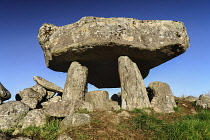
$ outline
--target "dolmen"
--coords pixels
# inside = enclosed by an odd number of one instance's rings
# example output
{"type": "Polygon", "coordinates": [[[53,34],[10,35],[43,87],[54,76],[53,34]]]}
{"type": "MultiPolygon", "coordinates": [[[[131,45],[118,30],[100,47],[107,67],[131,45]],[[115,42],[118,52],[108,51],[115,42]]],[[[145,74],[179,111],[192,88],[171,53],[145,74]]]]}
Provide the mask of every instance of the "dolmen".
{"type": "Polygon", "coordinates": [[[113,18],[91,17],[84,17],[76,22],[71,24],[59,27],[51,24],[43,24],[39,30],[38,39],[44,53],[45,62],[47,67],[55,71],[64,72],[68,72],[67,78],[62,99],[74,102],[78,100],[83,102],[85,99],[85,95],[87,92],[87,82],[99,88],[114,88],[121,87],[121,108],[131,110],[135,108],[146,108],[151,106],[143,80],[149,74],[149,70],[185,52],[189,46],[189,38],[187,34],[186,29],[183,23],[178,21],[162,20],[139,20],[132,18],[113,18]]]}

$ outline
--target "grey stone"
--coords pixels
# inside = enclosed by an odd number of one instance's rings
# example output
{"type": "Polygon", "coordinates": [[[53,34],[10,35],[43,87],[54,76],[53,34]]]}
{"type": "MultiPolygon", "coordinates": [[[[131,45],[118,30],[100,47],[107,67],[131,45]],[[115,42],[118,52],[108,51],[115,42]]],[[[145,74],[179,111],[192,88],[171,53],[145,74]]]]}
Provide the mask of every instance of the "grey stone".
{"type": "Polygon", "coordinates": [[[83,113],[74,113],[72,114],[67,116],[61,121],[60,126],[61,129],[66,129],[70,127],[80,126],[86,124],[90,123],[91,119],[90,115],[83,113]]]}
{"type": "Polygon", "coordinates": [[[47,91],[47,95],[46,99],[51,99],[56,93],[53,91],[47,91]]]}
{"type": "Polygon", "coordinates": [[[35,109],[30,111],[29,111],[25,117],[20,121],[18,125],[20,125],[22,129],[26,128],[30,126],[40,127],[44,125],[44,123],[45,125],[47,121],[47,117],[45,113],[42,109],[35,109]]]}
{"type": "Polygon", "coordinates": [[[125,56],[120,56],[118,60],[119,64],[119,71],[121,86],[121,98],[122,102],[121,107],[123,109],[131,110],[135,108],[147,108],[151,106],[149,100],[142,76],[141,77],[141,73],[139,70],[137,66],[129,57],[125,56]]]}
{"type": "Polygon", "coordinates": [[[85,94],[85,100],[86,102],[90,102],[93,106],[94,110],[119,110],[120,108],[120,107],[117,102],[116,102],[109,100],[109,97],[108,92],[99,90],[100,91],[92,91],[85,94]]]}
{"type": "Polygon", "coordinates": [[[18,137],[10,139],[13,140],[33,140],[27,137],[21,136],[20,136],[18,137]]]}
{"type": "Polygon", "coordinates": [[[12,101],[5,103],[1,105],[0,106],[0,129],[5,130],[14,128],[23,117],[25,117],[25,116],[29,111],[29,107],[23,103],[19,101],[12,101]]]}
{"type": "Polygon", "coordinates": [[[94,111],[94,108],[92,104],[88,102],[83,101],[80,105],[78,109],[79,110],[87,109],[85,110],[89,111],[94,111]]]}
{"type": "Polygon", "coordinates": [[[43,96],[39,93],[35,91],[30,88],[27,88],[23,90],[18,92],[16,95],[16,100],[19,101],[23,102],[24,103],[30,107],[32,109],[38,108],[37,107],[39,103],[43,98],[43,96]]]}
{"type": "Polygon", "coordinates": [[[189,39],[185,28],[183,22],[164,20],[139,20],[132,18],[112,18],[90,17],[84,17],[75,23],[60,27],[50,24],[43,24],[39,30],[38,39],[41,46],[44,52],[45,60],[47,67],[53,70],[58,71],[67,72],[69,66],[73,61],[77,61],[88,67],[89,71],[88,82],[99,88],[120,87],[120,82],[118,74],[118,65],[117,61],[119,56],[125,55],[130,57],[139,67],[143,77],[146,77],[150,69],[155,67],[185,52],[189,45],[189,39]]]}
{"type": "Polygon", "coordinates": [[[198,100],[198,98],[193,96],[187,96],[189,97],[185,97],[184,100],[191,102],[194,102],[198,100]]]}
{"type": "Polygon", "coordinates": [[[119,117],[123,117],[121,118],[127,119],[131,117],[131,116],[128,112],[124,110],[124,111],[121,112],[116,115],[119,117]]]}
{"type": "Polygon", "coordinates": [[[64,91],[62,96],[62,100],[71,100],[69,101],[79,100],[84,101],[84,95],[87,90],[87,81],[88,69],[84,66],[83,66],[77,62],[72,62],[69,68],[68,73],[66,80],[66,82],[64,87],[64,91]]]}
{"type": "Polygon", "coordinates": [[[169,113],[174,112],[174,107],[177,107],[175,100],[169,85],[167,83],[159,82],[155,82],[157,81],[150,83],[147,89],[148,91],[148,95],[151,101],[151,105],[156,112],[169,113]]]}
{"type": "Polygon", "coordinates": [[[40,85],[36,85],[31,87],[30,88],[36,92],[37,92],[43,97],[45,97],[47,93],[46,89],[40,85]]]}
{"type": "Polygon", "coordinates": [[[61,96],[56,96],[54,97],[49,99],[49,100],[42,103],[41,104],[43,108],[47,108],[50,104],[59,102],[60,100],[61,102],[61,96]]]}
{"type": "Polygon", "coordinates": [[[210,96],[208,95],[200,95],[198,100],[196,101],[196,105],[206,109],[209,108],[210,108],[210,96]]]}
{"type": "Polygon", "coordinates": [[[49,104],[45,109],[45,113],[50,116],[59,117],[65,117],[73,113],[78,110],[81,104],[81,101],[76,101],[77,100],[73,101],[60,101],[53,103],[49,104]]]}
{"type": "Polygon", "coordinates": [[[0,81],[0,104],[4,101],[10,99],[11,98],[11,94],[1,83],[0,81]]]}
{"type": "Polygon", "coordinates": [[[63,134],[59,136],[58,137],[56,140],[73,140],[71,137],[65,134],[63,134]]]}
{"type": "Polygon", "coordinates": [[[37,76],[34,76],[33,78],[36,83],[42,86],[48,90],[49,90],[59,93],[63,93],[63,89],[62,88],[58,86],[53,83],[46,80],[41,77],[37,76]]]}

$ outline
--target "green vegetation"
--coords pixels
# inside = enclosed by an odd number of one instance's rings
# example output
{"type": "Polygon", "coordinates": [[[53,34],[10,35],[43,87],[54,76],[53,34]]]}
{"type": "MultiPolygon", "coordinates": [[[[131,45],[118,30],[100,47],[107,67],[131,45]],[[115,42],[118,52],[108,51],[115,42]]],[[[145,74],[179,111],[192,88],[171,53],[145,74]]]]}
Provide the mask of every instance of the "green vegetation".
{"type": "Polygon", "coordinates": [[[151,139],[155,139],[166,140],[170,139],[171,140],[210,140],[210,111],[206,110],[200,110],[199,114],[194,114],[186,115],[177,120],[175,120],[169,123],[163,120],[158,119],[153,115],[149,115],[145,113],[141,113],[141,114],[132,118],[131,121],[132,124],[134,129],[139,129],[143,130],[146,135],[151,134],[151,139]]]}
{"type": "Polygon", "coordinates": [[[60,119],[52,118],[43,126],[41,127],[28,127],[23,130],[23,135],[29,136],[33,139],[37,139],[37,140],[41,139],[46,140],[55,140],[55,139],[59,133],[58,131],[59,129],[59,125],[60,119]]]}

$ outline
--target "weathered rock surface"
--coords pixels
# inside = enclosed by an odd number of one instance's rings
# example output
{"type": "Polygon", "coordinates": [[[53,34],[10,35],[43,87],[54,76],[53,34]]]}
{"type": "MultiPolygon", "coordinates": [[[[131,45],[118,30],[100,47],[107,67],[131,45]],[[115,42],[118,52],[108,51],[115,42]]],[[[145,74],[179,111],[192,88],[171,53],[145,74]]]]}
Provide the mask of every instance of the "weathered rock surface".
{"type": "Polygon", "coordinates": [[[47,67],[53,70],[58,71],[67,72],[69,66],[73,61],[77,61],[88,67],[89,71],[88,82],[99,88],[108,87],[120,87],[120,82],[118,74],[118,57],[123,55],[128,56],[138,65],[143,76],[146,77],[150,69],[155,67],[185,52],[189,45],[189,40],[183,23],[178,21],[158,20],[139,20],[131,18],[112,18],[90,17],[83,17],[82,19],[75,23],[60,27],[50,24],[43,24],[39,30],[38,39],[41,46],[44,52],[45,60],[47,67]]]}
{"type": "Polygon", "coordinates": [[[123,117],[121,118],[127,119],[131,117],[131,116],[127,111],[123,111],[117,114],[118,117],[123,117]]]}
{"type": "Polygon", "coordinates": [[[121,108],[124,109],[131,110],[135,108],[147,108],[151,106],[149,100],[142,76],[141,77],[141,73],[139,70],[137,66],[129,57],[125,56],[121,56],[118,60],[119,64],[119,72],[121,84],[121,97],[122,101],[121,108]]]}
{"type": "Polygon", "coordinates": [[[51,99],[56,93],[53,91],[47,91],[47,94],[46,99],[51,99]]]}
{"type": "Polygon", "coordinates": [[[59,137],[55,140],[73,140],[71,137],[65,134],[58,136],[59,137]]]}
{"type": "Polygon", "coordinates": [[[15,97],[17,101],[20,101],[24,103],[30,107],[32,109],[38,108],[37,107],[39,103],[43,98],[42,94],[39,93],[35,91],[30,88],[27,88],[23,90],[18,92],[16,95],[16,97],[15,97]]]}
{"type": "Polygon", "coordinates": [[[4,130],[14,128],[17,124],[29,111],[29,107],[23,103],[22,103],[19,101],[11,101],[9,102],[8,102],[4,104],[0,105],[0,129],[4,130]]]}
{"type": "Polygon", "coordinates": [[[59,102],[52,103],[48,105],[45,109],[45,113],[50,116],[59,117],[65,117],[73,113],[77,110],[78,110],[81,104],[81,102],[79,101],[57,101],[59,102]]]}
{"type": "Polygon", "coordinates": [[[109,96],[108,92],[99,90],[100,91],[92,91],[85,94],[85,100],[86,102],[90,102],[93,106],[95,111],[96,110],[118,110],[120,109],[120,105],[119,107],[118,102],[113,101],[109,100],[109,96]]]}
{"type": "Polygon", "coordinates": [[[200,99],[196,101],[196,105],[199,106],[201,106],[203,108],[210,108],[210,96],[206,95],[200,95],[199,98],[200,99]]]}
{"type": "Polygon", "coordinates": [[[40,85],[49,90],[59,93],[63,93],[63,89],[62,88],[58,86],[53,83],[46,80],[41,77],[37,76],[34,76],[33,78],[36,83],[40,85]]]}
{"type": "Polygon", "coordinates": [[[46,89],[40,85],[36,85],[31,87],[30,88],[38,93],[43,97],[45,97],[47,93],[46,89]]]}
{"type": "Polygon", "coordinates": [[[189,97],[185,97],[184,100],[191,102],[194,102],[198,100],[198,98],[193,96],[187,96],[189,97]]]}
{"type": "Polygon", "coordinates": [[[174,112],[174,107],[176,107],[177,106],[173,95],[171,90],[168,84],[167,83],[159,82],[154,82],[150,83],[147,89],[148,93],[148,95],[151,101],[151,105],[156,112],[169,113],[174,112]]]}
{"type": "Polygon", "coordinates": [[[47,121],[47,117],[45,113],[42,109],[36,109],[29,111],[25,117],[20,121],[18,125],[20,125],[22,129],[23,129],[30,126],[34,126],[39,127],[44,125],[44,123],[45,125],[47,121]]]}
{"type": "Polygon", "coordinates": [[[47,108],[50,104],[59,102],[60,100],[61,102],[61,96],[57,96],[55,97],[54,97],[50,99],[49,100],[42,103],[41,104],[43,108],[47,108]]]}
{"type": "Polygon", "coordinates": [[[19,137],[13,138],[9,140],[33,140],[27,137],[21,136],[20,136],[19,137]]]}
{"type": "Polygon", "coordinates": [[[87,81],[88,69],[84,66],[83,66],[77,62],[72,62],[69,68],[68,73],[66,80],[66,82],[64,87],[64,91],[62,96],[62,100],[71,100],[69,101],[79,100],[84,101],[84,95],[87,90],[87,81]]]}
{"type": "Polygon", "coordinates": [[[10,99],[11,98],[11,94],[0,82],[0,104],[4,101],[10,99]]]}
{"type": "Polygon", "coordinates": [[[92,104],[89,102],[83,101],[80,105],[78,109],[79,110],[84,110],[84,109],[88,111],[94,111],[94,109],[93,104],[92,104]]]}
{"type": "Polygon", "coordinates": [[[91,118],[88,114],[82,113],[74,113],[66,117],[61,121],[60,125],[61,129],[65,129],[71,127],[78,126],[90,123],[91,119],[91,118]]]}

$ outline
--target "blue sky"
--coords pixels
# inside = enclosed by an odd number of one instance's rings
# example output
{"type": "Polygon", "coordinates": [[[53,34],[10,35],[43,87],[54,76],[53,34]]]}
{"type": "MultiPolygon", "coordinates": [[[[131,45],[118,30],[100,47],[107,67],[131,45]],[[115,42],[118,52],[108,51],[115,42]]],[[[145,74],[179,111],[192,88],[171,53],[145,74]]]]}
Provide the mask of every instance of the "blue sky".
{"type": "MultiPolygon", "coordinates": [[[[45,66],[43,53],[37,39],[38,30],[43,23],[51,23],[55,25],[60,26],[76,22],[81,18],[85,16],[112,17],[124,17],[135,18],[141,20],[172,20],[184,22],[190,39],[190,46],[187,52],[151,70],[149,75],[145,80],[146,87],[151,81],[161,81],[169,84],[175,96],[190,95],[198,96],[205,93],[210,92],[210,16],[210,0],[175,0],[113,0],[64,0],[1,0],[0,3],[0,81],[12,94],[11,100],[14,100],[15,94],[19,91],[34,85],[36,84],[33,80],[33,76],[40,76],[64,88],[66,73],[52,71],[45,66]]],[[[111,94],[117,93],[121,89],[102,89],[107,91],[111,94]]],[[[89,90],[96,90],[93,86],[89,85],[89,90]]]]}

